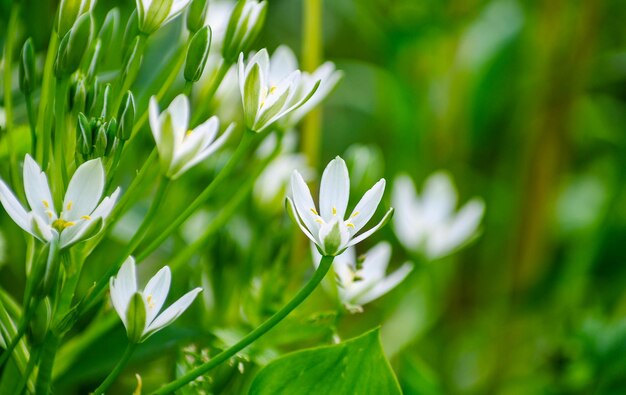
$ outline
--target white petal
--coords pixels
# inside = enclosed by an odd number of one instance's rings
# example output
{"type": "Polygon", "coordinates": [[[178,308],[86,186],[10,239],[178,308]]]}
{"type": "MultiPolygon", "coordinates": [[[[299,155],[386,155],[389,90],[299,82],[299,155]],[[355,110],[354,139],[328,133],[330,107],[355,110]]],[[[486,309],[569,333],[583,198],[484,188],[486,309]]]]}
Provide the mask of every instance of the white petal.
{"type": "Polygon", "coordinates": [[[43,242],[47,242],[57,235],[56,230],[53,230],[47,222],[43,219],[33,212],[28,214],[30,226],[30,233],[38,239],[43,242]]]}
{"type": "Polygon", "coordinates": [[[174,0],[174,1],[170,9],[169,15],[168,16],[163,23],[164,24],[168,22],[180,14],[184,9],[190,2],[192,0],[174,0]]]}
{"type": "Polygon", "coordinates": [[[349,247],[355,245],[370,236],[379,229],[387,223],[393,214],[393,208],[390,208],[379,223],[369,230],[355,237],[348,243],[346,247],[349,247]]]}
{"type": "Polygon", "coordinates": [[[373,280],[377,282],[384,278],[391,256],[392,251],[390,243],[385,242],[380,242],[370,249],[366,254],[362,269],[360,273],[364,278],[373,280]]]}
{"type": "Polygon", "coordinates": [[[91,219],[80,219],[76,221],[75,225],[67,228],[62,231],[60,237],[60,249],[67,248],[77,243],[88,239],[94,236],[102,229],[103,221],[101,217],[95,217],[91,219]]]}
{"type": "Polygon", "coordinates": [[[202,288],[196,288],[184,295],[160,314],[156,318],[146,329],[146,338],[157,331],[170,324],[180,316],[190,305],[202,290],[202,288]]]}
{"type": "Polygon", "coordinates": [[[344,219],[349,197],[350,183],[348,171],[347,167],[343,159],[338,156],[326,166],[322,176],[320,188],[320,214],[325,221],[329,221],[334,217],[338,218],[342,220],[344,219]]]}
{"type": "Polygon", "coordinates": [[[186,163],[177,171],[172,175],[172,179],[177,178],[189,169],[204,160],[224,145],[232,133],[234,129],[234,124],[230,124],[229,126],[221,136],[211,144],[205,148],[186,163]]]}
{"type": "Polygon", "coordinates": [[[188,98],[184,94],[180,94],[173,100],[166,111],[171,114],[175,141],[178,143],[182,142],[188,129],[190,113],[190,107],[188,98]]]}
{"type": "Polygon", "coordinates": [[[307,229],[313,234],[317,234],[320,224],[316,221],[316,217],[314,212],[316,209],[309,189],[301,175],[297,170],[294,170],[291,178],[291,185],[293,197],[293,202],[300,217],[307,229]]]}
{"type": "Polygon", "coordinates": [[[314,243],[319,247],[322,248],[320,241],[312,234],[302,222],[301,218],[297,212],[294,203],[291,198],[287,197],[286,202],[288,212],[292,218],[298,225],[306,236],[314,243]]]}
{"type": "Polygon", "coordinates": [[[100,158],[88,161],[78,168],[70,181],[63,204],[62,213],[62,218],[71,221],[76,221],[82,216],[91,214],[100,201],[104,190],[105,178],[105,171],[100,158]]]}
{"type": "Polygon", "coordinates": [[[365,193],[355,208],[348,221],[350,221],[355,227],[352,229],[353,235],[366,225],[375,213],[384,193],[385,187],[385,180],[381,179],[371,188],[365,193]]]}
{"type": "Polygon", "coordinates": [[[395,233],[401,243],[409,250],[417,250],[421,244],[424,234],[424,221],[421,217],[420,204],[413,182],[408,176],[402,175],[395,180],[392,195],[392,204],[397,213],[393,218],[393,222],[395,233]]]}
{"type": "Polygon", "coordinates": [[[108,197],[105,197],[95,210],[91,214],[92,218],[99,217],[103,218],[104,221],[110,214],[117,201],[118,198],[121,191],[119,187],[108,197]]]}
{"type": "Polygon", "coordinates": [[[0,179],[0,202],[13,221],[20,227],[27,232],[32,234],[31,228],[27,212],[7,185],[0,179]]]}
{"type": "Polygon", "coordinates": [[[371,289],[366,293],[358,298],[357,303],[360,304],[366,304],[382,296],[394,288],[407,277],[413,268],[413,264],[405,263],[403,266],[379,282],[371,289]]]}
{"type": "Polygon", "coordinates": [[[484,203],[479,199],[474,199],[463,206],[463,207],[452,221],[444,226],[439,227],[430,236],[426,245],[427,251],[427,255],[432,259],[440,258],[456,250],[472,239],[476,232],[484,213],[484,203]]]}
{"type": "Polygon", "coordinates": [[[56,218],[56,213],[51,193],[46,175],[41,170],[38,164],[34,161],[30,155],[26,155],[24,163],[23,176],[26,198],[32,210],[49,224],[56,218]]]}
{"type": "Polygon", "coordinates": [[[165,266],[154,276],[150,280],[146,286],[143,293],[147,308],[146,322],[148,327],[161,309],[167,297],[170,288],[171,280],[171,272],[169,267],[165,266]],[[150,301],[146,299],[150,297],[150,301]]]}
{"type": "Polygon", "coordinates": [[[161,143],[161,137],[162,133],[161,129],[161,125],[159,117],[159,111],[160,113],[158,102],[155,96],[150,97],[149,110],[149,122],[153,136],[158,147],[161,143]]]}
{"type": "Polygon", "coordinates": [[[292,50],[285,45],[280,45],[274,52],[270,59],[270,76],[269,81],[270,85],[276,85],[288,75],[298,69],[298,62],[292,50]]]}
{"type": "Polygon", "coordinates": [[[111,278],[110,283],[112,301],[115,308],[125,325],[126,327],[126,311],[131,298],[137,292],[136,271],[134,257],[128,257],[118,272],[116,276],[111,278]]]}
{"type": "Polygon", "coordinates": [[[430,176],[425,182],[422,200],[424,209],[423,214],[426,218],[427,222],[435,224],[445,220],[451,216],[454,211],[457,201],[457,196],[455,188],[448,173],[440,171],[430,176]]]}

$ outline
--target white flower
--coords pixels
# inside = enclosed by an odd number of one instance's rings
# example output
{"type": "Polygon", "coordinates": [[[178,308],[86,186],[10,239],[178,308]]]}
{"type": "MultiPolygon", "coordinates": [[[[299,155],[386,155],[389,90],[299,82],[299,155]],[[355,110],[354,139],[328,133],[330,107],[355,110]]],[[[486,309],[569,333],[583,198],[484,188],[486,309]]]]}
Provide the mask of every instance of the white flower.
{"type": "Polygon", "coordinates": [[[116,277],[110,277],[110,293],[113,306],[123,322],[130,340],[137,343],[142,342],[159,330],[169,325],[181,315],[190,305],[202,289],[198,287],[187,293],[159,314],[168,294],[171,281],[171,272],[168,266],[163,267],[159,272],[150,279],[143,291],[137,290],[136,270],[134,258],[130,256],[121,267],[116,277]]]}
{"type": "Polygon", "coordinates": [[[230,135],[233,129],[232,123],[217,140],[215,138],[219,130],[219,119],[214,116],[192,130],[188,129],[190,112],[189,111],[189,102],[186,96],[181,94],[174,99],[168,108],[159,115],[159,108],[155,96],[150,99],[149,114],[150,126],[156,143],[162,168],[165,175],[172,179],[176,179],[186,171],[206,158],[222,146],[230,135]]]}
{"type": "MultiPolygon", "coordinates": [[[[333,264],[335,273],[339,300],[352,311],[362,311],[361,306],[379,298],[394,288],[407,277],[414,267],[407,262],[387,277],[386,272],[391,256],[391,245],[382,241],[369,250],[364,256],[357,258],[355,248],[351,247],[334,259],[333,264]]],[[[318,267],[320,259],[319,253],[313,248],[313,263],[318,267]]]]}
{"type": "Polygon", "coordinates": [[[136,4],[139,23],[139,30],[147,35],[152,33],[179,15],[192,0],[136,0],[136,4]]]}
{"type": "Polygon", "coordinates": [[[101,230],[103,222],[110,213],[119,195],[119,188],[114,191],[112,195],[101,200],[105,184],[105,175],[104,168],[100,159],[96,159],[85,162],[77,169],[70,181],[60,212],[56,209],[45,173],[42,172],[39,166],[30,156],[26,154],[23,173],[25,194],[31,211],[27,212],[8,186],[0,179],[0,201],[9,215],[17,225],[43,242],[48,242],[55,238],[59,240],[59,247],[63,249],[93,236],[101,230]]]}
{"type": "Polygon", "coordinates": [[[227,26],[221,41],[222,47],[222,55],[225,61],[229,63],[234,63],[240,53],[247,52],[263,27],[267,10],[267,2],[254,0],[239,0],[230,14],[227,26]]]}
{"type": "Polygon", "coordinates": [[[392,197],[392,201],[398,212],[394,219],[394,229],[399,240],[407,249],[417,252],[422,252],[428,259],[434,259],[442,257],[454,251],[466,243],[475,236],[484,212],[484,203],[480,198],[474,198],[467,203],[456,213],[455,209],[457,202],[457,193],[448,174],[443,172],[436,172],[425,181],[422,196],[418,196],[412,180],[407,176],[400,176],[395,181],[392,197]]]}
{"type": "Polygon", "coordinates": [[[244,65],[243,53],[239,56],[238,69],[239,84],[243,105],[245,123],[248,128],[256,132],[260,132],[301,106],[313,96],[321,83],[318,79],[312,83],[303,83],[301,72],[281,54],[282,51],[277,51],[271,62],[266,49],[262,49],[251,57],[248,63],[244,65]]]}
{"type": "Polygon", "coordinates": [[[347,248],[358,243],[368,237],[385,224],[393,214],[393,209],[389,209],[381,221],[371,229],[357,236],[356,235],[369,221],[374,214],[384,193],[385,185],[385,180],[381,179],[369,190],[363,196],[347,219],[345,217],[349,197],[350,185],[348,170],[344,160],[338,156],[327,165],[322,176],[319,202],[321,211],[317,211],[309,190],[300,173],[294,171],[291,180],[293,199],[287,198],[288,209],[302,230],[316,245],[322,255],[333,256],[340,254],[347,248]]]}

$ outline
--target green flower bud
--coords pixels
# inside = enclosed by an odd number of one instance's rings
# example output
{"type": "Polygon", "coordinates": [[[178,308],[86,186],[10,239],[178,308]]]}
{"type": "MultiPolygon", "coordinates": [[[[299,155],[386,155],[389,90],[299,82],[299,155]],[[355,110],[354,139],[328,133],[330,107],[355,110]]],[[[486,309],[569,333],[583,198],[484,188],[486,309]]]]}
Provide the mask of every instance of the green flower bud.
{"type": "Polygon", "coordinates": [[[260,32],[264,23],[267,7],[265,1],[258,2],[255,0],[239,0],[232,13],[229,21],[224,40],[222,51],[223,58],[229,63],[234,63],[240,52],[248,52],[252,44],[260,32]]]}
{"type": "Polygon", "coordinates": [[[116,145],[116,137],[118,129],[118,124],[115,118],[111,118],[111,119],[107,124],[106,128],[107,144],[105,152],[105,156],[109,156],[113,150],[116,145]]]}
{"type": "Polygon", "coordinates": [[[141,343],[143,332],[145,327],[146,319],[146,310],[143,297],[138,291],[131,297],[126,314],[127,332],[129,340],[134,343],[141,343]]]}
{"type": "Polygon", "coordinates": [[[190,32],[195,33],[202,28],[205,24],[208,7],[209,3],[208,0],[192,0],[189,6],[187,14],[186,22],[187,28],[190,32]]]}
{"type": "Polygon", "coordinates": [[[94,147],[94,151],[93,153],[94,157],[103,157],[106,153],[108,140],[107,136],[106,125],[102,124],[98,129],[96,135],[94,147]]]}
{"type": "Polygon", "coordinates": [[[87,88],[85,84],[85,79],[81,78],[76,81],[74,88],[74,92],[72,98],[72,110],[82,112],[84,112],[87,99],[87,88]]]}
{"type": "Polygon", "coordinates": [[[92,136],[93,136],[91,123],[83,113],[79,113],[78,118],[78,126],[77,130],[78,138],[77,148],[80,154],[87,158],[91,153],[93,144],[92,141],[92,136]]]}
{"type": "Polygon", "coordinates": [[[149,35],[173,19],[183,11],[185,7],[189,4],[190,0],[136,0],[137,6],[139,30],[144,34],[149,35]]]}
{"type": "Polygon", "coordinates": [[[86,51],[91,37],[92,29],[92,25],[91,14],[87,13],[79,17],[72,29],[64,36],[60,44],[55,65],[55,75],[59,78],[70,74],[77,70],[86,51]]]}
{"type": "Polygon", "coordinates": [[[97,39],[95,44],[93,48],[91,59],[87,72],[87,77],[89,80],[93,80],[97,73],[100,63],[100,55],[102,51],[102,43],[100,39],[97,39]]]}
{"type": "Polygon", "coordinates": [[[122,79],[127,80],[134,81],[139,71],[142,61],[143,56],[141,48],[143,40],[138,35],[134,40],[128,52],[123,64],[125,64],[125,68],[123,71],[122,79]]]}
{"type": "Polygon", "coordinates": [[[118,8],[112,8],[107,14],[100,30],[98,34],[98,38],[105,47],[109,47],[112,43],[114,37],[115,37],[119,23],[120,15],[118,8]]]}
{"type": "Polygon", "coordinates": [[[126,25],[124,33],[122,49],[123,53],[127,54],[134,44],[134,40],[140,33],[138,27],[138,23],[137,10],[134,10],[130,16],[126,25]]]}
{"type": "Polygon", "coordinates": [[[190,42],[186,58],[186,62],[184,70],[184,77],[187,82],[195,82],[199,80],[205,67],[208,58],[211,42],[212,33],[209,27],[205,26],[196,33],[192,38],[190,42]]]}
{"type": "Polygon", "coordinates": [[[134,97],[131,91],[127,91],[122,100],[122,104],[118,113],[119,125],[117,132],[117,138],[123,141],[127,141],[131,137],[132,131],[134,127],[135,117],[135,104],[134,97]]]}
{"type": "Polygon", "coordinates": [[[57,17],[56,26],[56,30],[59,37],[64,37],[71,28],[72,28],[79,17],[84,14],[91,11],[94,2],[90,0],[61,0],[57,17]]]}
{"type": "Polygon", "coordinates": [[[35,54],[33,46],[32,38],[29,38],[24,44],[21,55],[21,59],[19,67],[19,79],[20,89],[24,95],[30,95],[34,89],[36,84],[36,73],[35,54]]]}

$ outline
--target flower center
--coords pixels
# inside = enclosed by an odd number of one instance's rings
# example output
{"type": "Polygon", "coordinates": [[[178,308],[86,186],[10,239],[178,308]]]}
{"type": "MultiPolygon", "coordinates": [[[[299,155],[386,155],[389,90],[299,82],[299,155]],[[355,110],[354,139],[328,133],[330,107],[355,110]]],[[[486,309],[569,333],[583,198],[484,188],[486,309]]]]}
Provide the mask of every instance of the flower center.
{"type": "Polygon", "coordinates": [[[63,219],[58,219],[54,221],[53,221],[51,225],[51,226],[59,232],[63,232],[62,231],[67,228],[75,225],[75,222],[69,221],[67,221],[63,219]]]}

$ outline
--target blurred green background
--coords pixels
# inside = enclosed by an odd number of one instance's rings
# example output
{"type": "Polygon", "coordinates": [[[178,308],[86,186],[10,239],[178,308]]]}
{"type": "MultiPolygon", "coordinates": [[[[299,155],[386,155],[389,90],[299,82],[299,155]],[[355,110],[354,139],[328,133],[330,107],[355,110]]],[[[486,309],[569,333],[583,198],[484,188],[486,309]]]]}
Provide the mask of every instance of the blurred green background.
{"type": "MultiPolygon", "coordinates": [[[[324,105],[318,173],[329,160],[350,151],[355,144],[368,146],[370,155],[356,154],[354,167],[367,167],[368,177],[353,192],[356,197],[382,175],[390,181],[400,172],[408,172],[419,186],[434,170],[447,169],[456,181],[461,203],[480,195],[487,205],[481,236],[462,252],[432,263],[416,262],[414,274],[393,292],[351,317],[336,317],[329,298],[320,291],[286,322],[249,350],[240,365],[223,366],[206,388],[215,393],[242,393],[257,367],[285,351],[331,342],[334,333],[346,339],[382,323],[382,340],[405,394],[621,394],[626,392],[626,269],[623,250],[626,240],[626,5],[623,0],[491,0],[325,0],[322,13],[323,59],[333,60],[345,78],[324,105]]],[[[199,347],[221,347],[280,306],[312,270],[308,247],[284,214],[257,207],[251,198],[178,277],[179,294],[191,284],[212,288],[179,325],[153,337],[138,353],[138,359],[154,356],[149,363],[132,363],[118,388],[134,388],[133,372],[140,371],[147,389],[174,366],[186,369],[180,355],[162,351],[195,340],[199,347]]],[[[59,383],[67,392],[85,393],[112,366],[125,342],[120,323],[77,361],[70,362],[59,383]]],[[[302,55],[303,1],[270,0],[266,26],[255,47],[273,49],[284,43],[302,55]]],[[[3,212],[1,229],[5,237],[3,285],[20,296],[20,259],[22,238],[3,212]]],[[[27,30],[41,52],[46,48],[56,4],[52,1],[25,0],[27,30]]],[[[168,199],[171,207],[180,207],[197,195],[213,163],[178,181],[168,199]]],[[[181,20],[162,29],[150,42],[152,54],[162,54],[181,27],[181,20]]],[[[154,257],[150,275],[188,241],[181,232],[154,257]]],[[[414,257],[402,249],[389,226],[367,245],[386,239],[394,244],[393,267],[414,257]]],[[[154,145],[147,129],[126,165],[138,167],[154,145]]],[[[93,267],[86,269],[84,290],[103,270],[108,251],[101,249],[93,267]]],[[[100,0],[95,10],[100,19],[112,6],[121,6],[124,21],[133,3],[100,0]]],[[[206,222],[225,201],[212,201],[198,220],[206,222]]],[[[132,212],[141,219],[151,192],[146,185],[146,201],[132,212]]],[[[153,55],[143,67],[157,69],[161,60],[153,55]]],[[[6,5],[0,15],[3,32],[6,26],[6,5]]]]}

